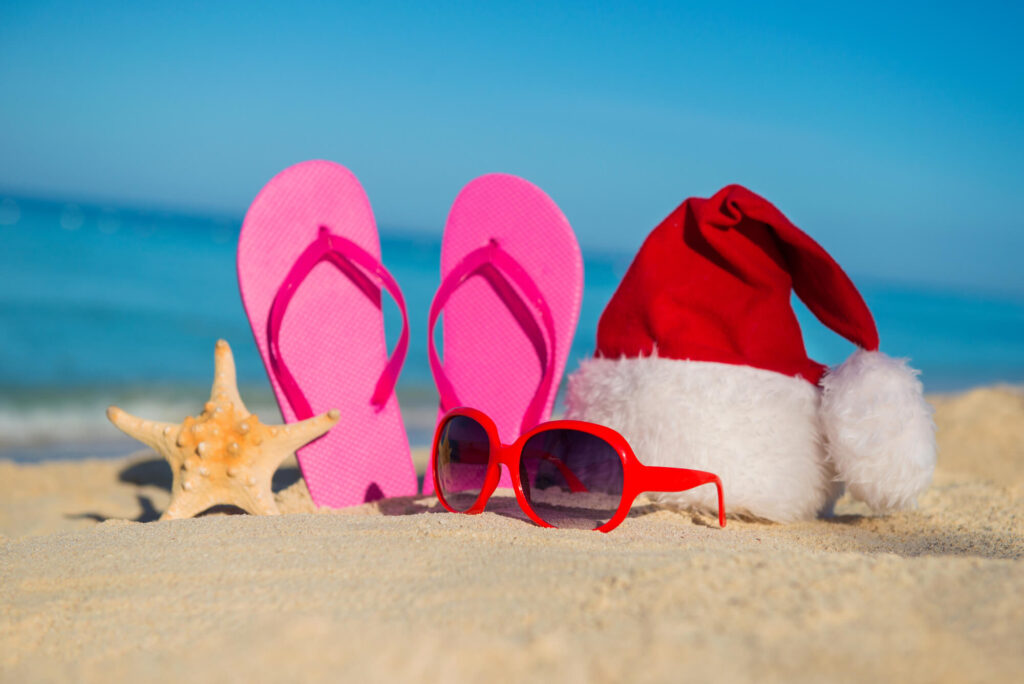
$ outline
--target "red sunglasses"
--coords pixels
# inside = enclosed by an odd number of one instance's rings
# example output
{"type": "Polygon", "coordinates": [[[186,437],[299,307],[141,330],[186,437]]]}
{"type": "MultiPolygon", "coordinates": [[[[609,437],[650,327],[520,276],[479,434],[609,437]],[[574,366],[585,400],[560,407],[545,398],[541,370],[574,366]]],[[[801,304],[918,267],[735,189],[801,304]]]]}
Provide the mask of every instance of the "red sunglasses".
{"type": "Polygon", "coordinates": [[[641,463],[623,437],[610,428],[582,421],[564,420],[542,423],[520,437],[511,445],[501,444],[494,421],[476,409],[457,408],[444,415],[435,433],[432,454],[432,473],[435,491],[442,505],[450,512],[480,514],[498,485],[501,464],[509,470],[517,500],[524,513],[537,524],[545,527],[593,529],[608,533],[625,519],[634,500],[639,494],[647,491],[676,492],[711,483],[717,487],[719,524],[724,527],[726,523],[721,482],[715,474],[690,469],[648,466],[641,463]]]}

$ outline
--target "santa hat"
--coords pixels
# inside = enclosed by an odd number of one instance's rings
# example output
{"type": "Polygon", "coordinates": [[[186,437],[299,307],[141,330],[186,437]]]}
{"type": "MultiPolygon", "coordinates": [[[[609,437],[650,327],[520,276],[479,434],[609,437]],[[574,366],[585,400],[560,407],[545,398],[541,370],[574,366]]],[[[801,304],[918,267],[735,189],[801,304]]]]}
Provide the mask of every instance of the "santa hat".
{"type": "MultiPolygon", "coordinates": [[[[763,197],[734,184],[705,199],[687,199],[649,235],[599,321],[596,354],[569,378],[568,417],[605,424],[622,431],[643,463],[710,470],[722,477],[727,510],[783,522],[827,512],[846,484],[851,494],[881,512],[911,507],[930,483],[935,461],[934,425],[915,370],[879,352],[879,337],[870,311],[850,279],[828,253],[763,197]],[[794,291],[822,323],[860,348],[843,364],[831,370],[808,357],[790,297],[794,291]]],[[[664,502],[714,509],[713,494],[699,490],[662,496],[664,502]]]]}

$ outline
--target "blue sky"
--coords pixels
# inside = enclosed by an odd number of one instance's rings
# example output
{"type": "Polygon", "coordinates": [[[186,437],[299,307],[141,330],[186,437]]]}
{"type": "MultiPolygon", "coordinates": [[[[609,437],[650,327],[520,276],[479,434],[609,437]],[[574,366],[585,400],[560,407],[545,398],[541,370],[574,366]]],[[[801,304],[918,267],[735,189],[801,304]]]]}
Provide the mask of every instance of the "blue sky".
{"type": "Polygon", "coordinates": [[[1024,48],[1024,13],[1018,4],[819,4],[709,3],[704,9],[672,3],[519,3],[491,7],[481,3],[215,3],[4,2],[0,6],[0,192],[240,216],[263,183],[284,166],[309,158],[329,158],[349,166],[363,180],[382,226],[440,233],[449,204],[463,183],[484,172],[519,173],[547,190],[569,216],[584,247],[635,250],[653,226],[687,196],[707,196],[726,183],[741,182],[772,200],[856,276],[1024,295],[1024,213],[1015,207],[1024,187],[1024,48]]]}

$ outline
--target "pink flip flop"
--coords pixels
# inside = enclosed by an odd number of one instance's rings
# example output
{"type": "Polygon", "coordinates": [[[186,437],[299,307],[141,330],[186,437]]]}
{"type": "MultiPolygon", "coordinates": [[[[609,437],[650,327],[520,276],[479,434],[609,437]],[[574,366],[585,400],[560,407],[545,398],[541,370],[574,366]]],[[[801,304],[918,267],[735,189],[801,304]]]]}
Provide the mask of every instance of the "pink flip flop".
{"type": "Polygon", "coordinates": [[[417,483],[409,446],[394,388],[408,348],[408,326],[404,300],[396,282],[382,265],[379,239],[369,201],[356,177],[344,167],[328,161],[307,161],[283,170],[262,189],[245,216],[238,247],[239,289],[255,338],[285,421],[294,422],[336,407],[342,418],[329,433],[297,451],[297,458],[315,505],[342,508],[385,497],[415,494],[417,483]],[[382,311],[382,287],[398,302],[405,324],[391,358],[387,354],[382,311]]]}
{"type": "MultiPolygon", "coordinates": [[[[431,367],[440,396],[440,416],[459,405],[480,410],[492,417],[503,442],[508,443],[550,416],[578,320],[583,290],[583,260],[571,225],[554,202],[539,188],[521,178],[504,174],[489,174],[473,180],[459,193],[448,216],[441,252],[441,284],[430,309],[428,341],[431,367]],[[439,360],[433,339],[434,326],[443,310],[444,360],[439,360]]],[[[433,493],[432,477],[424,479],[424,494],[433,493]]],[[[511,487],[509,476],[504,472],[499,486],[511,487]]]]}

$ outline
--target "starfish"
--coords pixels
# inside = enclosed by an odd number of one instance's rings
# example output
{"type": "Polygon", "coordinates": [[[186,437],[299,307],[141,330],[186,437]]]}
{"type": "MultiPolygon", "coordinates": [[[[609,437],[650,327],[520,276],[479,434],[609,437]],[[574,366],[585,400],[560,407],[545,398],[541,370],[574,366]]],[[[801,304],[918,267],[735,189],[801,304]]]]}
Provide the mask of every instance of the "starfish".
{"type": "Polygon", "coordinates": [[[216,505],[233,505],[251,514],[272,515],[280,514],[271,489],[272,476],[283,460],[300,447],[327,432],[338,420],[339,412],[335,410],[292,424],[275,426],[262,424],[256,415],[249,413],[241,399],[237,386],[235,364],[228,342],[218,339],[215,350],[215,376],[210,396],[199,416],[185,418],[181,425],[141,419],[111,405],[107,411],[108,419],[123,432],[151,447],[169,462],[173,475],[170,504],[160,520],[192,517],[216,505]]]}

